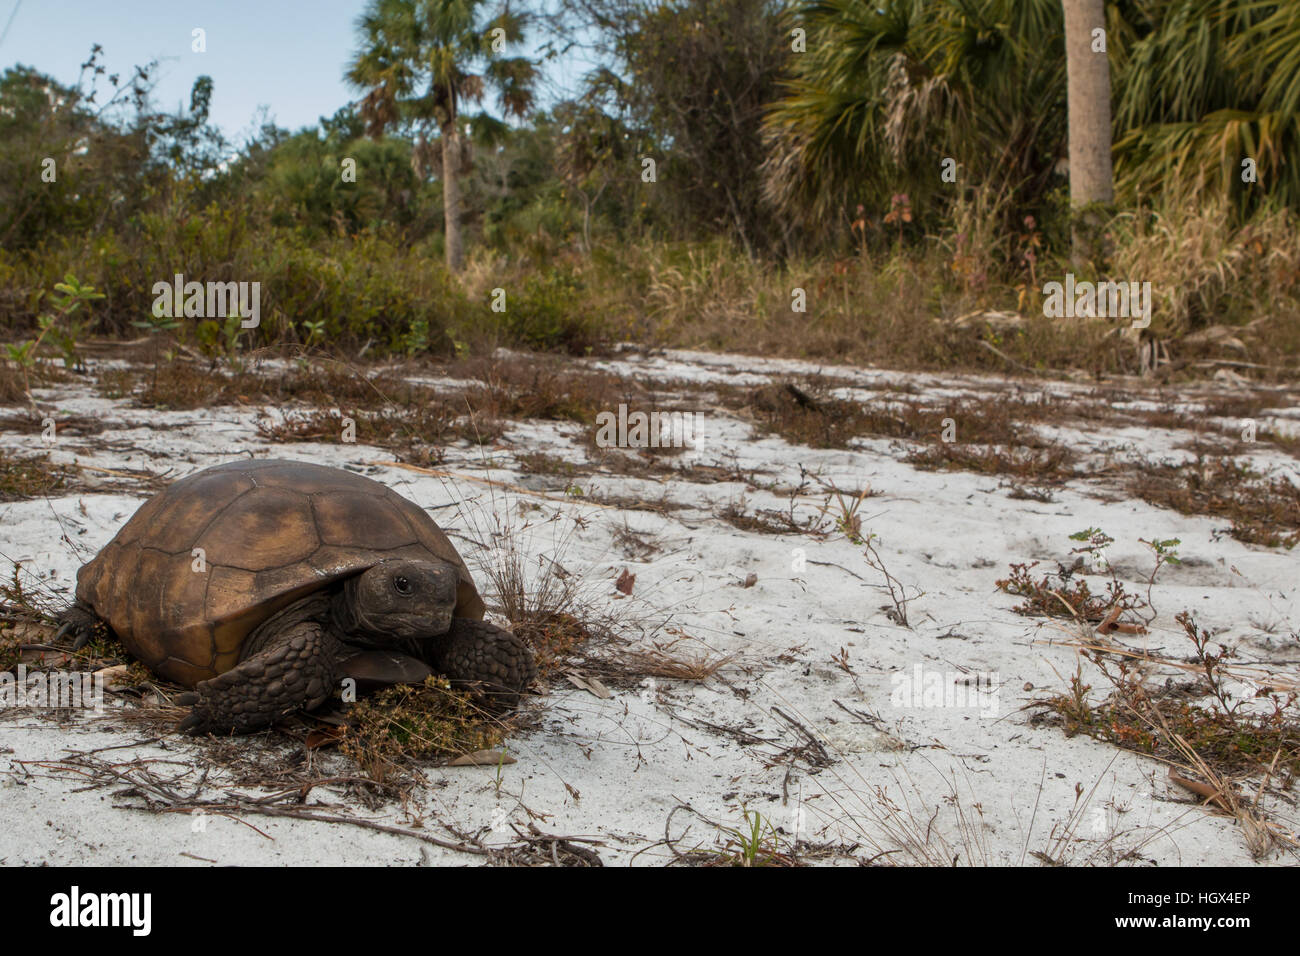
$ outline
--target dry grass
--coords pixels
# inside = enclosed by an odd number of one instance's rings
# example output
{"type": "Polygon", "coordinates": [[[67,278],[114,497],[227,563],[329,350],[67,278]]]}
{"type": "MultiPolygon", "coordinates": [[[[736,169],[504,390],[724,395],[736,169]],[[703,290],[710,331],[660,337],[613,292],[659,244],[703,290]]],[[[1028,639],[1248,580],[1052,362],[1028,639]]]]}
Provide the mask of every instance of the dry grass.
{"type": "Polygon", "coordinates": [[[471,359],[446,368],[447,373],[482,383],[468,388],[467,397],[474,406],[497,418],[571,421],[590,426],[599,411],[616,408],[621,401],[635,407],[648,394],[642,386],[614,375],[545,355],[513,356],[471,359]]]}
{"type": "Polygon", "coordinates": [[[616,654],[618,666],[630,674],[639,677],[657,677],[666,679],[697,682],[707,680],[721,669],[737,660],[737,655],[706,652],[673,653],[670,645],[666,647],[656,645],[650,649],[622,648],[616,654]]]}
{"type": "Polygon", "coordinates": [[[1300,489],[1282,477],[1267,479],[1242,462],[1231,458],[1199,458],[1194,462],[1155,462],[1136,467],[1129,473],[1128,486],[1131,493],[1153,504],[1187,514],[1208,515],[1231,520],[1231,536],[1244,542],[1272,547],[1292,548],[1300,538],[1300,489]]]}
{"type": "Polygon", "coordinates": [[[1245,677],[1252,669],[1237,667],[1234,652],[1216,641],[1185,611],[1175,618],[1190,645],[1188,656],[1159,659],[1146,654],[1120,653],[1100,641],[1079,645],[1082,657],[1096,666],[1113,690],[1101,704],[1093,704],[1081,671],[1071,678],[1069,693],[1052,698],[1047,705],[1062,717],[1068,734],[1082,732],[1137,751],[1172,759],[1178,756],[1171,734],[1176,734],[1215,770],[1228,775],[1279,767],[1289,776],[1300,774],[1300,695],[1292,683],[1245,677]],[[1258,688],[1247,697],[1234,696],[1229,681],[1259,681],[1258,688]],[[1183,676],[1184,680],[1155,682],[1152,665],[1161,665],[1183,676]]]}
{"type": "Polygon", "coordinates": [[[1289,829],[1273,823],[1259,805],[1264,792],[1290,792],[1300,769],[1300,680],[1260,673],[1259,667],[1237,664],[1235,650],[1214,640],[1187,611],[1174,616],[1188,642],[1186,655],[1130,650],[1093,635],[1071,641],[1079,650],[1079,664],[1065,691],[1030,705],[1041,710],[1030,723],[1054,722],[1069,735],[1081,733],[1168,764],[1170,783],[1198,797],[1205,808],[1223,812],[1237,819],[1251,853],[1258,859],[1276,848],[1296,853],[1300,846],[1289,829]],[[1110,689],[1097,701],[1082,668],[1090,663],[1110,689]],[[1253,800],[1241,795],[1241,783],[1255,780],[1253,800]]]}
{"type": "Polygon", "coordinates": [[[389,687],[355,703],[347,712],[347,726],[339,742],[340,750],[350,758],[373,780],[383,783],[411,760],[445,760],[498,747],[509,733],[509,724],[475,706],[470,694],[453,690],[446,678],[431,676],[421,684],[389,687]]]}
{"type": "Polygon", "coordinates": [[[1009,475],[1038,482],[1062,481],[1075,475],[1076,454],[1068,448],[1060,445],[1041,450],[992,446],[980,446],[952,443],[938,443],[908,454],[907,461],[921,468],[932,470],[960,470],[992,475],[1009,475]]]}
{"type": "MultiPolygon", "coordinates": [[[[1153,284],[1152,333],[1163,339],[1179,337],[1229,316],[1269,316],[1270,320],[1244,328],[1244,323],[1234,324],[1233,332],[1249,350],[1252,362],[1291,365],[1297,352],[1296,302],[1300,300],[1300,253],[1294,213],[1283,210],[1261,214],[1245,226],[1237,226],[1221,202],[1172,207],[1162,214],[1125,213],[1117,216],[1112,228],[1116,245],[1112,273],[1153,284]],[[1288,326],[1292,328],[1279,339],[1272,336],[1288,326]]],[[[1194,357],[1211,353],[1209,348],[1190,344],[1183,352],[1194,357]]]]}
{"type": "Polygon", "coordinates": [[[921,468],[963,470],[987,474],[1004,474],[1041,483],[1073,477],[1077,455],[1067,447],[1039,436],[1029,423],[1058,419],[1067,415],[1068,405],[1048,395],[1031,396],[998,394],[970,397],[937,405],[915,400],[877,398],[869,401],[854,401],[831,396],[829,382],[816,379],[801,383],[789,382],[765,386],[744,395],[734,390],[729,398],[733,406],[739,403],[753,414],[760,429],[776,433],[788,442],[813,447],[849,448],[857,438],[886,438],[925,443],[909,452],[906,459],[921,468]]]}
{"type": "Polygon", "coordinates": [[[750,390],[728,389],[721,393],[723,402],[751,413],[762,431],[777,434],[789,443],[818,448],[844,448],[859,437],[921,438],[931,434],[938,436],[944,415],[924,409],[915,403],[878,400],[867,403],[837,398],[828,394],[834,384],[823,379],[816,378],[800,382],[787,381],[750,390]]]}
{"type": "Polygon", "coordinates": [[[718,517],[740,530],[753,533],[777,535],[805,535],[823,539],[829,532],[830,522],[819,513],[802,518],[796,516],[792,497],[790,507],[783,511],[772,509],[758,509],[750,511],[743,501],[730,503],[718,512],[718,517]]]}
{"type": "Polygon", "coordinates": [[[1016,310],[1020,293],[1011,285],[954,283],[956,260],[964,254],[936,247],[926,252],[907,250],[879,261],[857,256],[800,260],[780,266],[753,261],[724,242],[691,245],[649,243],[627,251],[618,271],[606,277],[623,311],[645,314],[644,331],[637,339],[666,345],[882,365],[910,369],[961,368],[969,370],[1009,371],[1008,361],[1035,369],[1092,368],[1105,353],[1105,323],[1057,323],[1028,311],[1026,321],[1014,333],[1004,336],[979,323],[956,324],[955,318],[987,310],[1016,310]],[[794,312],[794,289],[804,290],[806,311],[794,312]],[[990,341],[1006,358],[981,344],[990,341]],[[628,272],[642,281],[628,284],[628,272]]]}
{"type": "Polygon", "coordinates": [[[569,479],[588,474],[593,470],[591,466],[556,455],[540,452],[516,453],[515,459],[524,473],[538,475],[554,476],[569,479]]]}
{"type": "Polygon", "coordinates": [[[363,410],[347,413],[331,410],[289,412],[282,421],[259,420],[256,427],[262,436],[274,442],[338,442],[344,440],[346,419],[355,429],[354,437],[357,442],[393,450],[402,461],[414,464],[439,463],[446,446],[462,441],[483,444],[495,442],[504,433],[504,425],[497,420],[459,413],[453,406],[437,401],[430,401],[391,411],[372,412],[363,410]]]}
{"type": "MultiPolygon", "coordinates": [[[[491,553],[483,563],[482,573],[486,579],[485,597],[507,620],[512,631],[533,648],[542,680],[552,679],[581,649],[594,644],[617,624],[610,615],[597,609],[599,582],[565,568],[564,560],[579,524],[567,521],[558,510],[546,518],[516,522],[502,519],[502,509],[493,508],[487,515],[477,508],[466,509],[477,540],[490,543],[491,553]]],[[[498,502],[494,489],[492,502],[498,502]]]]}
{"type": "Polygon", "coordinates": [[[78,475],[76,469],[50,462],[46,457],[14,457],[5,452],[0,452],[0,502],[13,501],[66,493],[76,482],[78,475]]]}
{"type": "Polygon", "coordinates": [[[26,403],[26,392],[20,368],[13,363],[6,360],[0,360],[0,405],[14,405],[26,403]]]}
{"type": "MultiPolygon", "coordinates": [[[[978,255],[998,241],[980,242],[983,212],[975,211],[965,221],[924,249],[901,247],[890,253],[790,261],[784,267],[751,261],[741,251],[719,242],[691,245],[650,243],[624,252],[608,276],[597,268],[589,284],[618,302],[607,311],[645,315],[642,342],[914,369],[1050,373],[1070,368],[1100,374],[1136,371],[1135,349],[1115,336],[1113,321],[1055,321],[1042,317],[1042,283],[1069,268],[1045,260],[1013,277],[978,255]],[[804,291],[807,311],[793,312],[796,288],[804,291]]],[[[1221,209],[1194,207],[1169,216],[1123,214],[1109,227],[1115,251],[1109,274],[1152,283],[1155,305],[1154,331],[1185,376],[1206,374],[1195,362],[1220,358],[1244,359],[1263,367],[1251,371],[1262,379],[1295,379],[1294,356],[1300,352],[1300,312],[1296,307],[1300,256],[1294,212],[1280,211],[1239,227],[1221,209]],[[1195,336],[1211,323],[1226,323],[1227,336],[1195,336]]]]}
{"type": "Polygon", "coordinates": [[[101,395],[113,399],[129,399],[139,407],[189,410],[217,405],[278,404],[296,402],[327,407],[343,404],[363,408],[407,407],[427,399],[428,389],[410,383],[388,370],[371,375],[364,367],[351,363],[317,357],[310,362],[303,360],[285,370],[265,371],[255,368],[224,369],[213,363],[206,366],[181,360],[161,364],[156,370],[146,366],[104,371],[97,380],[101,395]]]}

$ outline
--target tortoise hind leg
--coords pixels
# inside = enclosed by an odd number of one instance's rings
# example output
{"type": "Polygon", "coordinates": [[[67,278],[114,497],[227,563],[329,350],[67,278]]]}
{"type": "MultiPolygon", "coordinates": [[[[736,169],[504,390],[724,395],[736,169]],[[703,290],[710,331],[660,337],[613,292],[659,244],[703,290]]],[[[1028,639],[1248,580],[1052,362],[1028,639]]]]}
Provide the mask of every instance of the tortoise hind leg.
{"type": "Polygon", "coordinates": [[[112,633],[110,627],[94,611],[88,604],[78,600],[58,614],[57,620],[60,626],[54,638],[55,642],[67,635],[73,635],[73,650],[79,650],[96,637],[107,637],[112,633]]]}
{"type": "Polygon", "coordinates": [[[336,665],[342,645],[315,621],[300,621],[266,636],[256,651],[230,670],[198,684],[193,692],[181,696],[179,702],[193,704],[192,711],[178,727],[178,731],[246,733],[267,726],[296,709],[317,707],[328,697],[335,681],[336,665]]]}
{"type": "Polygon", "coordinates": [[[466,686],[482,696],[487,703],[500,707],[515,707],[537,673],[533,653],[523,640],[511,632],[484,621],[454,617],[450,630],[432,652],[431,664],[456,685],[466,686]]]}

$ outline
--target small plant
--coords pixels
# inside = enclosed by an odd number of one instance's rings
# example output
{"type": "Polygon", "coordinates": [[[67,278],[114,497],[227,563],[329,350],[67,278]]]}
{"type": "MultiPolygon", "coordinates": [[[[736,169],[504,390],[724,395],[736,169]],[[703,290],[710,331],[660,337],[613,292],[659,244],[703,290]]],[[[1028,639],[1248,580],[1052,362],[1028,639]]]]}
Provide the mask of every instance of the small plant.
{"type": "MultiPolygon", "coordinates": [[[[326,323],[324,319],[316,321],[304,320],[302,324],[307,333],[303,343],[305,348],[311,348],[324,340],[326,328],[326,323]]],[[[425,324],[427,330],[427,321],[425,324]]]]}
{"type": "Polygon", "coordinates": [[[171,317],[154,313],[150,313],[147,319],[133,321],[132,326],[145,329],[149,332],[153,342],[154,364],[153,389],[157,387],[160,354],[159,349],[159,338],[162,333],[171,331],[180,326],[179,322],[171,317]]]}
{"type": "Polygon", "coordinates": [[[866,537],[864,555],[867,559],[868,566],[882,574],[890,597],[892,607],[888,605],[884,606],[888,617],[904,627],[910,628],[907,610],[909,603],[923,596],[925,592],[919,590],[909,598],[906,594],[906,588],[887,568],[874,543],[877,537],[874,533],[866,537]]]}
{"type": "Polygon", "coordinates": [[[862,519],[858,512],[863,502],[873,493],[870,487],[865,487],[856,494],[842,492],[830,481],[823,485],[830,491],[821,509],[821,513],[825,514],[832,510],[832,498],[838,511],[833,517],[836,530],[843,534],[850,542],[856,545],[866,544],[862,531],[862,519]]]}
{"type": "Polygon", "coordinates": [[[1083,543],[1080,547],[1071,548],[1069,554],[1079,556],[1071,567],[1058,564],[1058,571],[1036,579],[1031,572],[1039,563],[1011,563],[1009,577],[996,581],[996,586],[1006,593],[1024,597],[1026,601],[1015,611],[1028,616],[1044,616],[1064,618],[1101,625],[1098,634],[1114,630],[1131,633],[1139,632],[1155,620],[1157,613],[1153,603],[1152,590],[1159,571],[1166,564],[1181,563],[1176,550],[1180,539],[1138,540],[1152,550],[1157,560],[1146,578],[1146,599],[1130,594],[1106,559],[1105,551],[1115,540],[1102,530],[1091,527],[1070,535],[1070,540],[1083,543]],[[1110,575],[1106,591],[1103,595],[1094,593],[1083,575],[1084,559],[1087,555],[1092,570],[1110,575]],[[1126,613],[1136,614],[1140,621],[1121,621],[1120,616],[1126,613]]]}
{"type": "Polygon", "coordinates": [[[504,779],[504,771],[508,754],[506,748],[502,747],[499,752],[498,759],[496,764],[494,784],[495,788],[495,794],[499,799],[504,779]]]}
{"type": "Polygon", "coordinates": [[[996,582],[997,589],[1026,599],[1015,611],[1021,615],[1055,617],[1096,623],[1102,621],[1117,604],[1127,610],[1133,599],[1124,593],[1122,583],[1117,583],[1104,595],[1094,594],[1084,578],[1075,576],[1073,569],[1066,569],[1037,578],[1031,573],[1040,563],[1035,561],[1028,563],[1011,563],[1009,576],[996,582]]]}
{"type": "Polygon", "coordinates": [[[680,804],[669,813],[665,830],[672,831],[674,815],[683,812],[703,822],[714,836],[713,846],[697,843],[689,849],[679,849],[678,845],[691,833],[689,825],[678,837],[667,837],[666,844],[678,865],[713,867],[749,867],[764,866],[789,867],[801,865],[801,861],[796,855],[797,845],[782,848],[781,832],[758,812],[742,808],[743,822],[736,826],[727,826],[706,816],[687,804],[680,804]]]}
{"type": "Polygon", "coordinates": [[[775,831],[758,811],[745,811],[744,815],[748,825],[748,834],[740,830],[731,831],[736,835],[740,845],[738,864],[744,866],[761,866],[775,854],[775,848],[769,849],[767,845],[770,840],[775,845],[775,831]]]}
{"type": "Polygon", "coordinates": [[[430,333],[428,320],[423,318],[412,320],[408,329],[402,336],[402,349],[405,355],[409,357],[428,350],[430,342],[430,333]]]}
{"type": "MultiPolygon", "coordinates": [[[[239,342],[244,330],[240,316],[233,315],[228,317],[220,324],[211,319],[200,322],[196,328],[195,332],[201,351],[206,355],[213,358],[224,358],[232,368],[241,369],[241,364],[238,359],[239,342]]],[[[323,321],[315,325],[323,325],[323,321]]],[[[308,326],[313,323],[303,323],[308,326]]]]}
{"type": "Polygon", "coordinates": [[[1114,539],[1099,529],[1091,527],[1082,531],[1076,532],[1069,536],[1070,540],[1084,542],[1083,546],[1071,550],[1071,554],[1086,554],[1091,558],[1093,567],[1100,571],[1106,571],[1108,567],[1104,553],[1106,548],[1113,543],[1114,539]]]}
{"type": "Polygon", "coordinates": [[[503,725],[477,707],[468,693],[453,690],[445,678],[431,675],[422,684],[387,688],[353,705],[349,710],[350,728],[341,745],[341,750],[378,782],[383,782],[392,771],[411,758],[449,758],[498,746],[504,736],[503,725]]]}
{"type": "Polygon", "coordinates": [[[8,357],[22,370],[27,398],[31,401],[30,371],[35,367],[40,346],[47,338],[60,349],[66,369],[80,369],[84,367],[76,351],[78,339],[88,325],[87,321],[73,318],[74,314],[92,301],[105,298],[104,294],[95,291],[93,286],[82,284],[69,272],[54,288],[58,295],[50,297],[54,312],[41,314],[37,320],[39,334],[32,340],[7,346],[8,357]]]}
{"type": "Polygon", "coordinates": [[[1224,685],[1224,672],[1225,664],[1236,656],[1235,650],[1220,644],[1217,652],[1211,652],[1211,636],[1208,631],[1198,628],[1194,618],[1188,610],[1175,615],[1175,620],[1182,628],[1194,645],[1194,659],[1200,667],[1205,679],[1206,686],[1218,702],[1227,716],[1233,717],[1242,706],[1242,701],[1235,701],[1224,685]]]}
{"type": "Polygon", "coordinates": [[[1176,550],[1181,541],[1176,539],[1156,539],[1149,541],[1139,538],[1139,542],[1151,549],[1155,556],[1156,562],[1147,580],[1146,602],[1152,613],[1146,623],[1150,623],[1157,615],[1151,592],[1156,577],[1161,567],[1165,564],[1180,564],[1181,562],[1176,550]]]}

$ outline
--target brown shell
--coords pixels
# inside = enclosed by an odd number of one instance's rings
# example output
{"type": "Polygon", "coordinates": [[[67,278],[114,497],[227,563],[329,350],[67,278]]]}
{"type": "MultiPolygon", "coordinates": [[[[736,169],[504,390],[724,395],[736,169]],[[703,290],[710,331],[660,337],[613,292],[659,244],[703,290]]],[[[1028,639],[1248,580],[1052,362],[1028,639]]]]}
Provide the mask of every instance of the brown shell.
{"type": "Polygon", "coordinates": [[[461,575],[454,616],[482,619],[485,608],[467,568],[449,540],[424,510],[380,483],[345,470],[288,460],[241,460],[213,467],[179,480],[142,505],[101,552],[78,572],[76,596],[108,622],[130,652],[162,676],[190,686],[234,667],[244,639],[262,621],[295,600],[392,557],[440,560],[457,565],[461,575]],[[199,569],[194,549],[202,549],[203,569],[199,569]]]}

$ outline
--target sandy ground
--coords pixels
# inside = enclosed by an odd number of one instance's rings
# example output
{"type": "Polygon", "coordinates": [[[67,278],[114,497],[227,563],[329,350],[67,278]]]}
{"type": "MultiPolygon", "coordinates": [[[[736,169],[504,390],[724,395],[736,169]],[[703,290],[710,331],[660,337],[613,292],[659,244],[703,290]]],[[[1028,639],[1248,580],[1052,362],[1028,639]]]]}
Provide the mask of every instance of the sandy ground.
{"type": "MultiPolygon", "coordinates": [[[[565,495],[567,480],[521,473],[510,453],[543,450],[580,460],[585,455],[574,424],[519,422],[497,448],[451,448],[443,466],[453,479],[371,464],[392,456],[358,444],[269,444],[257,435],[255,407],[160,413],[102,399],[87,385],[68,385],[39,393],[57,414],[102,417],[109,427],[94,438],[60,437],[50,449],[37,434],[2,433],[6,448],[105,469],[143,468],[176,477],[239,455],[283,457],[358,468],[431,510],[475,568],[494,559],[483,532],[499,523],[516,528],[526,553],[552,558],[586,582],[594,605],[616,615],[625,638],[683,653],[735,655],[718,674],[701,683],[652,678],[603,698],[567,683],[530,702],[540,718],[536,729],[508,742],[516,763],[502,767],[431,768],[412,802],[368,811],[326,786],[312,791],[306,806],[454,840],[447,827],[499,846],[532,824],[542,833],[587,837],[606,864],[663,864],[678,850],[723,846],[752,810],[777,827],[776,845],[815,844],[837,848],[816,859],[844,862],[887,854],[890,862],[1037,863],[1036,852],[1069,862],[1256,865],[1234,820],[1199,809],[1167,779],[1165,765],[1050,726],[1032,726],[1026,703],[1063,689],[1076,664],[1077,629],[1013,613],[1018,601],[994,588],[1012,561],[1064,559],[1075,531],[1097,526],[1116,538],[1107,557],[1122,579],[1139,583],[1152,565],[1140,538],[1179,538],[1183,564],[1163,568],[1151,595],[1160,614],[1149,634],[1123,637],[1129,648],[1169,649],[1184,640],[1172,614],[1189,608],[1218,641],[1283,675],[1300,671],[1295,554],[1243,544],[1222,533],[1226,521],[1180,515],[1130,498],[1097,479],[1069,482],[1048,503],[1013,499],[999,477],[917,470],[889,441],[860,440],[851,450],[815,450],[756,435],[748,422],[715,407],[701,407],[693,446],[679,459],[755,473],[754,483],[666,481],[607,474],[575,479],[583,495],[565,495]],[[861,512],[889,572],[907,588],[909,628],[892,619],[883,580],[849,539],[744,532],[716,517],[728,505],[786,510],[790,494],[762,489],[799,484],[800,466],[843,489],[873,489],[861,512]],[[598,504],[612,495],[685,505],[662,512],[598,504]],[[624,567],[637,576],[630,597],[613,587],[624,567]]],[[[478,858],[401,836],[332,823],[263,817],[148,813],[121,787],[85,789],[83,778],[43,763],[104,747],[123,762],[147,757],[189,786],[197,783],[198,745],[181,736],[150,743],[110,705],[105,713],[57,717],[31,708],[0,713],[0,862],[11,864],[473,864],[478,858]]],[[[78,566],[108,541],[141,501],[104,476],[102,492],[0,504],[0,574],[16,563],[46,587],[70,595],[78,566]]],[[[669,351],[592,363],[646,380],[759,384],[781,375],[816,370],[799,363],[669,351]]],[[[1099,428],[1056,432],[1088,456],[1180,455],[1177,432],[1099,428]]],[[[1004,385],[1002,380],[835,369],[875,401],[891,383],[947,395],[1004,385]]],[[[1296,832],[1295,795],[1271,790],[1260,804],[1281,829],[1296,832]]],[[[1296,460],[1259,445],[1257,466],[1297,480],[1296,460]]],[[[827,497],[812,490],[795,502],[799,515],[814,516],[827,497]]],[[[1026,383],[1024,388],[1083,393],[1085,385],[1026,383]]],[[[217,794],[229,784],[217,770],[199,792],[217,794]]],[[[1295,408],[1272,424],[1295,428],[1295,408]]],[[[1275,852],[1262,863],[1295,861],[1275,852]]]]}

